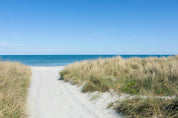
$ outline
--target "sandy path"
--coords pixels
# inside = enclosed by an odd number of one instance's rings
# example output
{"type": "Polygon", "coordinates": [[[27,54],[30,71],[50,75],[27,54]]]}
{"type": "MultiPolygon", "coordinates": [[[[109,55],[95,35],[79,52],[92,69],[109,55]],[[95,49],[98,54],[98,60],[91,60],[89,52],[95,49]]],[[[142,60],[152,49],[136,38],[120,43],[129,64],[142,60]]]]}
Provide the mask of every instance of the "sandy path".
{"type": "Polygon", "coordinates": [[[29,114],[29,118],[116,118],[117,116],[116,114],[110,111],[105,108],[101,107],[103,105],[94,104],[90,101],[88,99],[86,95],[82,93],[81,93],[79,88],[75,86],[65,82],[63,80],[59,80],[59,71],[64,67],[31,67],[32,69],[32,76],[31,85],[29,91],[28,104],[29,114]]]}

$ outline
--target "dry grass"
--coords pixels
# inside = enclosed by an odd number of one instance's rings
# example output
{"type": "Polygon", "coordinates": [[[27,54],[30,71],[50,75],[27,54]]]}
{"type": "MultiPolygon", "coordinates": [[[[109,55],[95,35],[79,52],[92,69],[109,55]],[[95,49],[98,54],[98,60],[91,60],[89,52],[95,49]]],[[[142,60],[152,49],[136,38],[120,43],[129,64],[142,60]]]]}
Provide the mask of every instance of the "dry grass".
{"type": "Polygon", "coordinates": [[[115,90],[117,92],[121,92],[133,94],[138,94],[145,95],[149,94],[156,95],[175,95],[178,91],[178,56],[174,56],[176,57],[160,58],[152,57],[143,59],[139,58],[123,59],[120,57],[106,59],[102,59],[91,61],[87,61],[79,62],[66,66],[64,70],[60,73],[63,79],[67,81],[69,81],[76,84],[83,84],[85,81],[84,89],[83,87],[84,92],[91,91],[103,91],[103,92],[108,90],[111,89],[115,90]]]}
{"type": "Polygon", "coordinates": [[[26,111],[25,106],[26,99],[27,95],[27,91],[29,84],[30,80],[31,72],[30,68],[26,66],[19,63],[4,62],[0,62],[0,118],[22,118],[26,117],[25,114],[26,111]]]}
{"type": "Polygon", "coordinates": [[[147,99],[139,98],[132,98],[134,99],[129,99],[121,101],[118,101],[116,106],[113,107],[116,109],[116,110],[124,115],[125,115],[129,118],[163,118],[178,118],[178,99],[167,100],[156,98],[145,98],[147,99]]]}
{"type": "Polygon", "coordinates": [[[135,95],[158,96],[173,96],[178,94],[178,56],[173,56],[175,57],[171,57],[165,58],[166,57],[158,58],[154,57],[144,58],[136,58],[124,59],[120,57],[111,58],[105,59],[101,59],[90,61],[85,61],[79,62],[66,66],[64,70],[60,73],[62,78],[66,81],[67,81],[71,82],[75,84],[84,85],[83,88],[83,92],[92,92],[97,91],[104,92],[110,90],[108,89],[112,89],[116,92],[121,93],[125,93],[135,95]]]}

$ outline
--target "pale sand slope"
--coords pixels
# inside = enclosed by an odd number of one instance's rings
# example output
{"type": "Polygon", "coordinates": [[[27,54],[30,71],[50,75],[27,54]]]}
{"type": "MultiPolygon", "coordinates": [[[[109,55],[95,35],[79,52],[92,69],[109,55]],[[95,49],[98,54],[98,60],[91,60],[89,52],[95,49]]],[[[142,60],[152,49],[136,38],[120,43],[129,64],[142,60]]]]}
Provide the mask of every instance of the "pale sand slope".
{"type": "MultiPolygon", "coordinates": [[[[105,108],[107,107],[104,104],[105,101],[101,100],[98,102],[94,102],[90,101],[87,94],[82,93],[80,88],[76,86],[69,83],[62,81],[64,80],[59,80],[59,71],[63,69],[63,67],[31,67],[32,71],[32,76],[31,85],[29,89],[29,96],[27,101],[28,103],[29,114],[29,118],[114,118],[118,117],[118,113],[117,115],[113,110],[105,108]]],[[[107,96],[106,99],[108,99],[107,96]]]]}

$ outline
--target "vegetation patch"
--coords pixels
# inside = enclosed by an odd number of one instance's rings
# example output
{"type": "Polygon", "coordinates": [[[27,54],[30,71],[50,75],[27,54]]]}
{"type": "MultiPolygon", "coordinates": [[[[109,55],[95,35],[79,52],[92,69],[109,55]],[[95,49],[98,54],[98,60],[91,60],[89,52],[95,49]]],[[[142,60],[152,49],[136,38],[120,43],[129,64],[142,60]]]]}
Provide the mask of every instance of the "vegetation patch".
{"type": "Polygon", "coordinates": [[[136,80],[130,79],[129,79],[125,81],[125,85],[124,83],[123,86],[120,88],[122,92],[133,94],[135,94],[139,93],[139,89],[136,85],[136,80]]]}
{"type": "Polygon", "coordinates": [[[132,98],[134,99],[129,99],[121,101],[118,101],[117,105],[113,107],[120,113],[121,113],[126,116],[130,118],[142,118],[146,117],[151,118],[151,117],[162,118],[177,118],[178,116],[178,99],[171,100],[167,100],[156,98],[132,98]]]}
{"type": "MultiPolygon", "coordinates": [[[[178,96],[178,56],[171,56],[166,58],[164,57],[158,58],[154,57],[144,58],[136,58],[124,59],[120,57],[111,58],[86,61],[79,62],[66,66],[64,70],[60,73],[62,78],[67,81],[80,85],[84,85],[82,90],[85,92],[93,92],[97,91],[102,92],[109,91],[111,88],[115,92],[122,93],[126,93],[132,95],[152,96],[153,98],[157,96],[178,96]]],[[[133,99],[132,105],[136,100],[140,104],[142,100],[133,99]]],[[[156,104],[159,104],[153,99],[152,101],[156,104]]],[[[148,107],[154,111],[153,106],[148,107]]],[[[149,115],[154,116],[154,112],[152,115],[151,111],[149,115]]],[[[143,111],[148,108],[143,108],[143,111]]],[[[144,101],[145,104],[149,102],[144,101]]],[[[160,102],[164,102],[161,99],[160,102]]],[[[128,107],[122,107],[127,109],[128,107]]]]}
{"type": "Polygon", "coordinates": [[[4,62],[0,62],[0,118],[22,118],[26,117],[26,109],[25,102],[26,104],[27,91],[29,86],[31,73],[31,69],[28,67],[19,63],[4,62]]]}

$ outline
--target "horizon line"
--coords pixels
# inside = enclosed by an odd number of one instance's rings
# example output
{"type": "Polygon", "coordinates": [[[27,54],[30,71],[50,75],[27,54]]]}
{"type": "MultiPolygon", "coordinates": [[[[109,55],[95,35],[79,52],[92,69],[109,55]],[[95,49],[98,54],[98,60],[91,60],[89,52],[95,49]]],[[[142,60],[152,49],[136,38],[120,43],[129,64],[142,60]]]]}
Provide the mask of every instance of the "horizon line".
{"type": "Polygon", "coordinates": [[[75,56],[80,55],[111,55],[115,56],[113,55],[118,56],[131,55],[161,55],[159,56],[164,55],[172,56],[177,55],[178,55],[178,54],[0,54],[0,56],[6,56],[10,55],[8,56],[13,55],[11,56],[15,55],[13,56],[18,55],[16,56],[20,55],[18,56],[23,55],[28,55],[26,56],[30,55],[28,56],[37,55],[55,55],[53,56],[57,55],[55,56],[60,55],[58,56],[62,55],[60,56],[67,55],[77,55],[75,56]]]}

